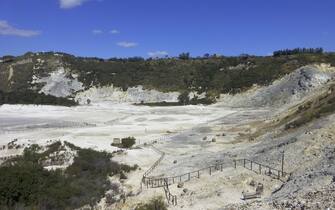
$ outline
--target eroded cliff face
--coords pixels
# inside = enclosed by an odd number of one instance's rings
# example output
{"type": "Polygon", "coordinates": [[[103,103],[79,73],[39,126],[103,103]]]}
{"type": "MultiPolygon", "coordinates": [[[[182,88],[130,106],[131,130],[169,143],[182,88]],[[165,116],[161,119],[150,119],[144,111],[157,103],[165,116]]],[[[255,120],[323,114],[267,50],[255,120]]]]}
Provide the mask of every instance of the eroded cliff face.
{"type": "Polygon", "coordinates": [[[31,84],[33,84],[37,85],[37,84],[41,85],[41,89],[38,91],[41,93],[58,97],[70,97],[76,95],[77,92],[84,89],[84,88],[83,84],[79,81],[78,82],[78,77],[76,74],[72,74],[70,70],[68,70],[63,67],[58,67],[55,71],[51,72],[48,76],[38,77],[34,75],[32,79],[33,79],[31,84]]]}
{"type": "Polygon", "coordinates": [[[81,104],[85,104],[89,101],[93,103],[100,102],[106,102],[121,103],[125,103],[156,102],[160,102],[164,101],[169,102],[177,102],[180,94],[179,92],[166,92],[166,93],[155,90],[147,90],[140,86],[135,87],[131,87],[124,91],[120,88],[112,86],[108,86],[104,87],[93,87],[87,90],[82,92],[78,92],[75,97],[75,100],[81,104]]]}
{"type": "Polygon", "coordinates": [[[47,75],[39,77],[34,75],[33,76],[31,84],[35,86],[39,86],[39,93],[43,93],[47,95],[57,96],[55,97],[73,98],[81,104],[94,103],[101,102],[124,103],[156,102],[160,102],[164,101],[169,102],[177,102],[180,94],[179,92],[162,92],[152,89],[151,90],[145,89],[141,86],[130,87],[125,91],[118,87],[110,86],[98,87],[94,86],[89,88],[85,90],[84,84],[78,80],[78,75],[74,73],[71,73],[71,69],[66,69],[63,67],[57,67],[56,70],[51,72],[47,75]]]}
{"type": "MultiPolygon", "coordinates": [[[[45,55],[37,53],[35,54],[31,54],[7,63],[1,61],[0,66],[0,91],[9,92],[24,91],[32,91],[34,92],[57,97],[74,99],[81,104],[85,104],[89,101],[93,103],[106,101],[116,103],[129,103],[152,102],[160,102],[164,101],[169,102],[174,102],[178,101],[179,92],[163,92],[153,89],[145,89],[142,85],[130,87],[124,91],[122,88],[116,87],[112,84],[107,86],[93,85],[92,81],[90,85],[84,84],[80,77],[85,72],[81,72],[76,69],[72,69],[68,64],[62,60],[63,55],[59,54],[45,55]]],[[[88,74],[91,72],[86,72],[88,74]]]]}
{"type": "Polygon", "coordinates": [[[243,93],[232,96],[227,94],[222,94],[220,99],[222,103],[232,106],[274,106],[278,107],[287,104],[291,104],[296,103],[300,101],[305,97],[310,95],[316,92],[326,84],[331,81],[335,80],[335,68],[330,66],[329,64],[321,64],[317,65],[310,65],[302,67],[289,74],[278,80],[274,81],[271,85],[262,87],[256,86],[249,90],[243,93]]]}

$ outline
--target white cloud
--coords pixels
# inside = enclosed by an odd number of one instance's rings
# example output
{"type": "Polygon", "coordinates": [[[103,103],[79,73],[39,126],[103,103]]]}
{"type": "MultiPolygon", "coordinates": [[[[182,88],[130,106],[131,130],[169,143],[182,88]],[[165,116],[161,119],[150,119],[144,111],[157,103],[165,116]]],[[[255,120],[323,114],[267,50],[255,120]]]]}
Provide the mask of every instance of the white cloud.
{"type": "Polygon", "coordinates": [[[117,45],[121,47],[128,48],[130,48],[135,47],[139,44],[134,42],[128,42],[124,41],[122,42],[118,42],[117,45]]]}
{"type": "Polygon", "coordinates": [[[76,7],[81,5],[85,2],[89,0],[59,0],[60,4],[60,8],[64,9],[68,9],[76,7]]]}
{"type": "Polygon", "coordinates": [[[325,31],[321,33],[323,34],[321,35],[325,36],[329,35],[329,32],[327,31],[325,31]]]}
{"type": "Polygon", "coordinates": [[[113,29],[114,30],[110,30],[109,33],[114,34],[119,34],[121,32],[119,30],[113,29]]]}
{"type": "Polygon", "coordinates": [[[7,21],[1,20],[0,21],[0,35],[8,35],[15,36],[26,37],[30,37],[38,35],[42,32],[34,30],[21,29],[15,28],[16,27],[10,25],[7,21]]]}
{"type": "Polygon", "coordinates": [[[154,52],[148,52],[148,54],[149,56],[154,58],[167,56],[168,54],[168,52],[164,51],[156,51],[154,52]]]}
{"type": "Polygon", "coordinates": [[[99,29],[96,29],[92,30],[92,33],[95,35],[102,34],[103,32],[103,31],[99,29]]]}

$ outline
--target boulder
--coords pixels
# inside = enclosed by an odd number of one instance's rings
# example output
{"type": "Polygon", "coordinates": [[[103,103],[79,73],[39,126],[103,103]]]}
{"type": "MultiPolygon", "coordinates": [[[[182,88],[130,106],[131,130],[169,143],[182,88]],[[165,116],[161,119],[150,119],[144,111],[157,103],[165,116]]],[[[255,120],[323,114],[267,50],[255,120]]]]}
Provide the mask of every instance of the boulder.
{"type": "Polygon", "coordinates": [[[184,183],[183,182],[179,182],[177,186],[178,188],[182,188],[184,185],[184,183]]]}

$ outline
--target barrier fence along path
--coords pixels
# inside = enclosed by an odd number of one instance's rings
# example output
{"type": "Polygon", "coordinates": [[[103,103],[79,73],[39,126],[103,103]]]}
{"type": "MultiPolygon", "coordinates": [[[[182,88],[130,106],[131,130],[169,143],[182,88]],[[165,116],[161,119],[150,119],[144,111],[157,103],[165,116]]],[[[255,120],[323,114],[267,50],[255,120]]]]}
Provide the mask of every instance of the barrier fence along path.
{"type": "Polygon", "coordinates": [[[176,195],[172,195],[169,189],[169,186],[166,180],[165,179],[164,186],[164,190],[166,198],[167,199],[169,204],[176,205],[177,205],[177,197],[176,195]]]}
{"type": "MultiPolygon", "coordinates": [[[[195,178],[199,178],[205,173],[211,175],[215,172],[219,171],[223,172],[223,165],[227,163],[219,163],[197,170],[186,173],[180,175],[168,177],[160,177],[148,176],[160,163],[165,157],[165,153],[153,146],[153,143],[147,145],[151,146],[154,151],[161,155],[159,159],[145,172],[142,178],[141,189],[143,184],[148,188],[154,188],[163,187],[165,194],[167,200],[169,204],[177,205],[177,196],[170,193],[169,186],[170,185],[177,183],[190,181],[190,180],[195,178]]],[[[280,180],[281,177],[285,177],[287,173],[283,171],[283,168],[280,170],[274,168],[270,166],[265,165],[249,159],[237,159],[233,160],[234,168],[241,166],[254,172],[260,174],[264,174],[280,180]]]]}
{"type": "Polygon", "coordinates": [[[281,170],[273,168],[273,167],[262,164],[252,160],[246,159],[236,159],[238,160],[233,160],[234,162],[234,168],[237,168],[239,162],[244,168],[245,168],[250,170],[256,173],[260,174],[264,174],[268,176],[270,176],[274,178],[281,179],[279,178],[284,177],[288,174],[287,173],[283,171],[283,167],[281,170]]]}

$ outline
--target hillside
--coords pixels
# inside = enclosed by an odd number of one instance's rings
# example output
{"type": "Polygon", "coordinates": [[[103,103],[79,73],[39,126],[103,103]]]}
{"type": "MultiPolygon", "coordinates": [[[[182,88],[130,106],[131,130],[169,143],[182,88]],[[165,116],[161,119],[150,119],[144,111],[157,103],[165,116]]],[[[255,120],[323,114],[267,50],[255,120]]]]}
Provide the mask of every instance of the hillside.
{"type": "Polygon", "coordinates": [[[49,53],[27,53],[21,56],[15,57],[6,56],[1,59],[0,68],[0,104],[11,103],[74,105],[73,98],[80,103],[86,103],[93,100],[110,100],[118,102],[156,102],[167,101],[176,102],[180,93],[188,93],[192,97],[204,97],[213,102],[223,93],[237,93],[245,91],[255,85],[261,86],[270,84],[275,80],[301,67],[311,64],[327,63],[335,66],[335,53],[298,54],[260,57],[247,55],[236,57],[213,56],[194,58],[179,58],[149,59],[145,60],[141,58],[114,59],[84,58],[62,53],[47,52],[49,53]]]}
{"type": "MultiPolygon", "coordinates": [[[[51,186],[57,185],[62,179],[75,187],[74,191],[62,185],[53,192],[51,188],[37,189],[36,194],[50,193],[38,199],[28,199],[24,203],[33,206],[44,205],[44,199],[60,194],[61,196],[50,200],[65,205],[79,207],[87,204],[87,197],[93,198],[91,205],[97,208],[131,210],[157,202],[169,209],[314,209],[334,209],[335,159],[334,155],[335,125],[335,70],[331,54],[306,54],[270,57],[252,57],[243,59],[261,60],[275,69],[274,61],[282,60],[284,64],[277,66],[279,74],[275,75],[263,75],[270,80],[242,84],[237,76],[231,81],[239,87],[228,91],[218,88],[226,85],[223,81],[215,86],[209,80],[206,92],[220,95],[215,104],[205,106],[201,105],[175,106],[138,106],[131,103],[145,101],[177,101],[187,91],[200,98],[207,95],[175,84],[177,88],[165,89],[160,84],[151,89],[143,83],[135,83],[125,90],[113,83],[100,83],[96,80],[86,85],[83,78],[93,79],[69,64],[65,65],[63,55],[48,55],[52,58],[58,58],[62,66],[49,67],[49,73],[42,74],[44,67],[33,67],[36,71],[26,88],[35,96],[32,98],[19,88],[9,91],[3,89],[5,95],[16,94],[11,100],[22,100],[18,103],[31,102],[37,95],[43,103],[52,103],[54,99],[60,104],[69,102],[74,103],[72,97],[82,105],[91,100],[90,106],[84,105],[73,107],[24,105],[18,104],[0,106],[0,147],[0,160],[15,160],[20,154],[24,157],[28,147],[36,144],[47,148],[51,141],[69,142],[81,148],[90,148],[89,155],[76,158],[61,162],[44,169],[38,164],[39,172],[35,177],[41,177],[40,173],[46,173],[52,176],[58,173],[51,170],[58,167],[64,175],[70,174],[77,160],[85,166],[76,173],[80,180],[86,179],[86,164],[95,167],[94,156],[101,157],[94,150],[112,152],[112,169],[118,169],[120,165],[138,166],[138,171],[117,170],[118,174],[107,175],[110,184],[95,185],[97,190],[78,194],[87,185],[80,185],[75,179],[59,176],[51,186]],[[134,146],[121,152],[116,141],[133,136],[136,142],[134,146]],[[255,198],[243,200],[244,194],[257,192],[258,186],[262,186],[262,192],[255,198]],[[168,183],[169,193],[160,185],[163,179],[168,183]]],[[[88,59],[87,63],[96,62],[96,66],[109,64],[114,62],[121,66],[139,62],[148,63],[175,61],[176,65],[189,64],[185,71],[177,71],[182,75],[189,71],[194,63],[217,62],[236,58],[215,58],[182,60],[178,59],[123,61],[100,61],[96,59],[88,59]]],[[[241,65],[222,70],[214,71],[216,75],[232,76],[237,72],[244,75],[258,75],[264,70],[256,67],[248,69],[241,65]]],[[[16,170],[30,173],[34,168],[17,168],[21,165],[6,166],[1,164],[0,169],[8,183],[16,170]]],[[[21,204],[12,193],[5,197],[14,204],[2,204],[9,207],[21,204]]],[[[68,154],[66,149],[50,159],[62,160],[63,154],[68,154]]],[[[130,81],[130,70],[124,70],[124,81],[130,81]]],[[[17,60],[1,64],[11,69],[17,60]]],[[[24,185],[19,192],[28,192],[30,185],[24,185]]],[[[10,80],[15,78],[15,70],[10,70],[10,80]]],[[[19,179],[13,179],[13,186],[19,186],[19,179]]],[[[83,58],[69,57],[80,62],[84,62],[83,58]]],[[[14,82],[10,88],[14,88],[20,86],[14,82]]],[[[30,178],[21,178],[29,183],[30,178]]],[[[99,179],[107,178],[104,173],[99,179]]],[[[40,60],[36,62],[43,63],[47,62],[40,60]]]]}
{"type": "Polygon", "coordinates": [[[315,94],[319,94],[322,89],[331,81],[335,78],[335,68],[326,64],[315,64],[301,67],[277,80],[267,86],[260,86],[256,85],[244,92],[235,95],[223,94],[221,96],[221,100],[225,105],[229,105],[237,107],[259,106],[263,107],[268,106],[277,107],[281,107],[286,104],[293,104],[298,103],[307,96],[315,94]]]}

